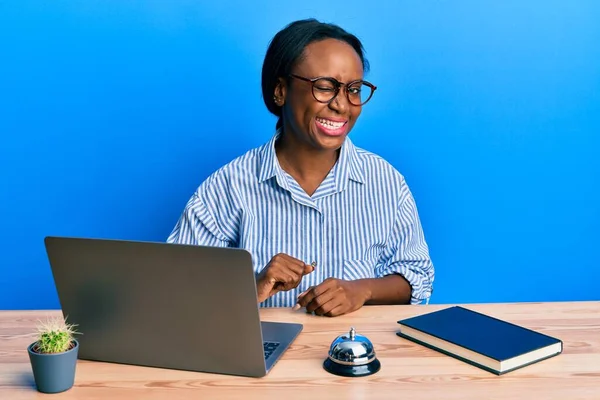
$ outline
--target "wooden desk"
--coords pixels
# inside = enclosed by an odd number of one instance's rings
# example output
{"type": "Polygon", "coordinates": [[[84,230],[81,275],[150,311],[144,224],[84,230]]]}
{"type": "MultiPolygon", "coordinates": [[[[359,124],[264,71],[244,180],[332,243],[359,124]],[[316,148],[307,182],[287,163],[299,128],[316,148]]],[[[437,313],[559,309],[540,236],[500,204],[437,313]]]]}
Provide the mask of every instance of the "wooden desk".
{"type": "MultiPolygon", "coordinates": [[[[262,315],[264,320],[301,322],[305,329],[268,376],[261,378],[249,378],[84,361],[78,360],[75,384],[71,390],[54,396],[58,398],[83,400],[96,399],[220,399],[224,398],[305,400],[336,399],[542,399],[600,399],[600,302],[574,302],[570,303],[542,303],[470,305],[466,306],[562,339],[564,343],[563,354],[502,376],[497,376],[395,336],[396,320],[447,307],[438,305],[366,307],[350,315],[334,318],[317,317],[288,309],[264,309],[262,315]],[[347,332],[351,326],[371,339],[383,367],[377,374],[361,378],[344,378],[329,374],[321,368],[330,344],[337,335],[347,332]]],[[[0,311],[0,399],[20,400],[47,397],[35,390],[26,348],[33,340],[32,332],[36,320],[56,311],[0,311]]]]}

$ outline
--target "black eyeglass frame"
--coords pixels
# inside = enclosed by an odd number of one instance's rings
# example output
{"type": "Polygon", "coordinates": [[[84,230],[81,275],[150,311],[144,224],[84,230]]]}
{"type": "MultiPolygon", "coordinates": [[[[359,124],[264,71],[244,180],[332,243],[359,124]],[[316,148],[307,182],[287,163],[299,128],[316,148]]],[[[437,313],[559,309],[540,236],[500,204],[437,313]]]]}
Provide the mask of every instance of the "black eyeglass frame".
{"type": "Polygon", "coordinates": [[[346,83],[341,82],[336,79],[332,77],[327,77],[323,76],[312,78],[308,78],[294,74],[290,74],[289,76],[297,79],[311,83],[311,90],[312,94],[316,101],[324,104],[328,104],[332,101],[337,97],[342,86],[346,89],[344,91],[349,102],[351,104],[355,106],[363,106],[371,99],[377,88],[378,87],[369,82],[364,80],[356,80],[346,83]],[[359,83],[370,87],[371,91],[369,97],[363,102],[359,104],[353,103],[348,92],[348,88],[357,83],[359,83]],[[318,99],[315,93],[315,83],[320,80],[326,80],[333,84],[334,88],[334,94],[330,100],[324,101],[318,99]]]}

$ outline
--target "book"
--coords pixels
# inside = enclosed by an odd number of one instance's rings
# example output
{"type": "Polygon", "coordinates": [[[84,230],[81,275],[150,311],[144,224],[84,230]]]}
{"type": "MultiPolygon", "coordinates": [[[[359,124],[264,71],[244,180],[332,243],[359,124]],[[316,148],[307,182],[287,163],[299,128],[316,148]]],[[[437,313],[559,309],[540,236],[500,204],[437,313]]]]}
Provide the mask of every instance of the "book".
{"type": "Polygon", "coordinates": [[[561,340],[478,312],[459,306],[453,306],[441,310],[397,321],[400,326],[397,335],[495,374],[500,375],[560,354],[564,348],[561,340]]]}

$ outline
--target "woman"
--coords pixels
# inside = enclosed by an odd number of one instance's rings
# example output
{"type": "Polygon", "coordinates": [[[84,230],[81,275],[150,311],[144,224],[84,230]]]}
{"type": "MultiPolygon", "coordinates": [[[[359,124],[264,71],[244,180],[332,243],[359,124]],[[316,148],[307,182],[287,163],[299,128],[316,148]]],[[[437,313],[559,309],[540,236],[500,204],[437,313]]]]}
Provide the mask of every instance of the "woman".
{"type": "Polygon", "coordinates": [[[293,22],[274,37],[265,56],[262,73],[262,92],[267,109],[279,118],[275,133],[269,142],[248,152],[219,169],[203,182],[188,202],[168,241],[174,243],[245,248],[251,253],[256,274],[258,301],[261,306],[292,306],[297,309],[301,307],[318,315],[335,316],[352,312],[367,304],[397,304],[427,301],[432,291],[434,272],[413,198],[403,176],[379,156],[354,146],[347,136],[376,89],[374,85],[362,79],[368,66],[360,40],[339,27],[310,19],[293,22]]]}

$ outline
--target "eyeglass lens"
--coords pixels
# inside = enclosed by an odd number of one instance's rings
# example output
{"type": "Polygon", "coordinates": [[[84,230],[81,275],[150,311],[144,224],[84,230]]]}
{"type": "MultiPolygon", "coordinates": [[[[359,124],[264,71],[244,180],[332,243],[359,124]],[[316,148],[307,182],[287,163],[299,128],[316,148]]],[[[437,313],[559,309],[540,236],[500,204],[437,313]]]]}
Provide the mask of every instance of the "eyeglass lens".
{"type": "MultiPolygon", "coordinates": [[[[373,89],[369,86],[361,82],[354,82],[346,88],[340,88],[341,91],[347,90],[347,97],[350,103],[354,105],[361,105],[368,101],[371,96],[373,89]]],[[[336,96],[336,86],[334,82],[328,79],[318,79],[313,84],[313,94],[316,100],[325,103],[330,101],[336,96]]]]}

